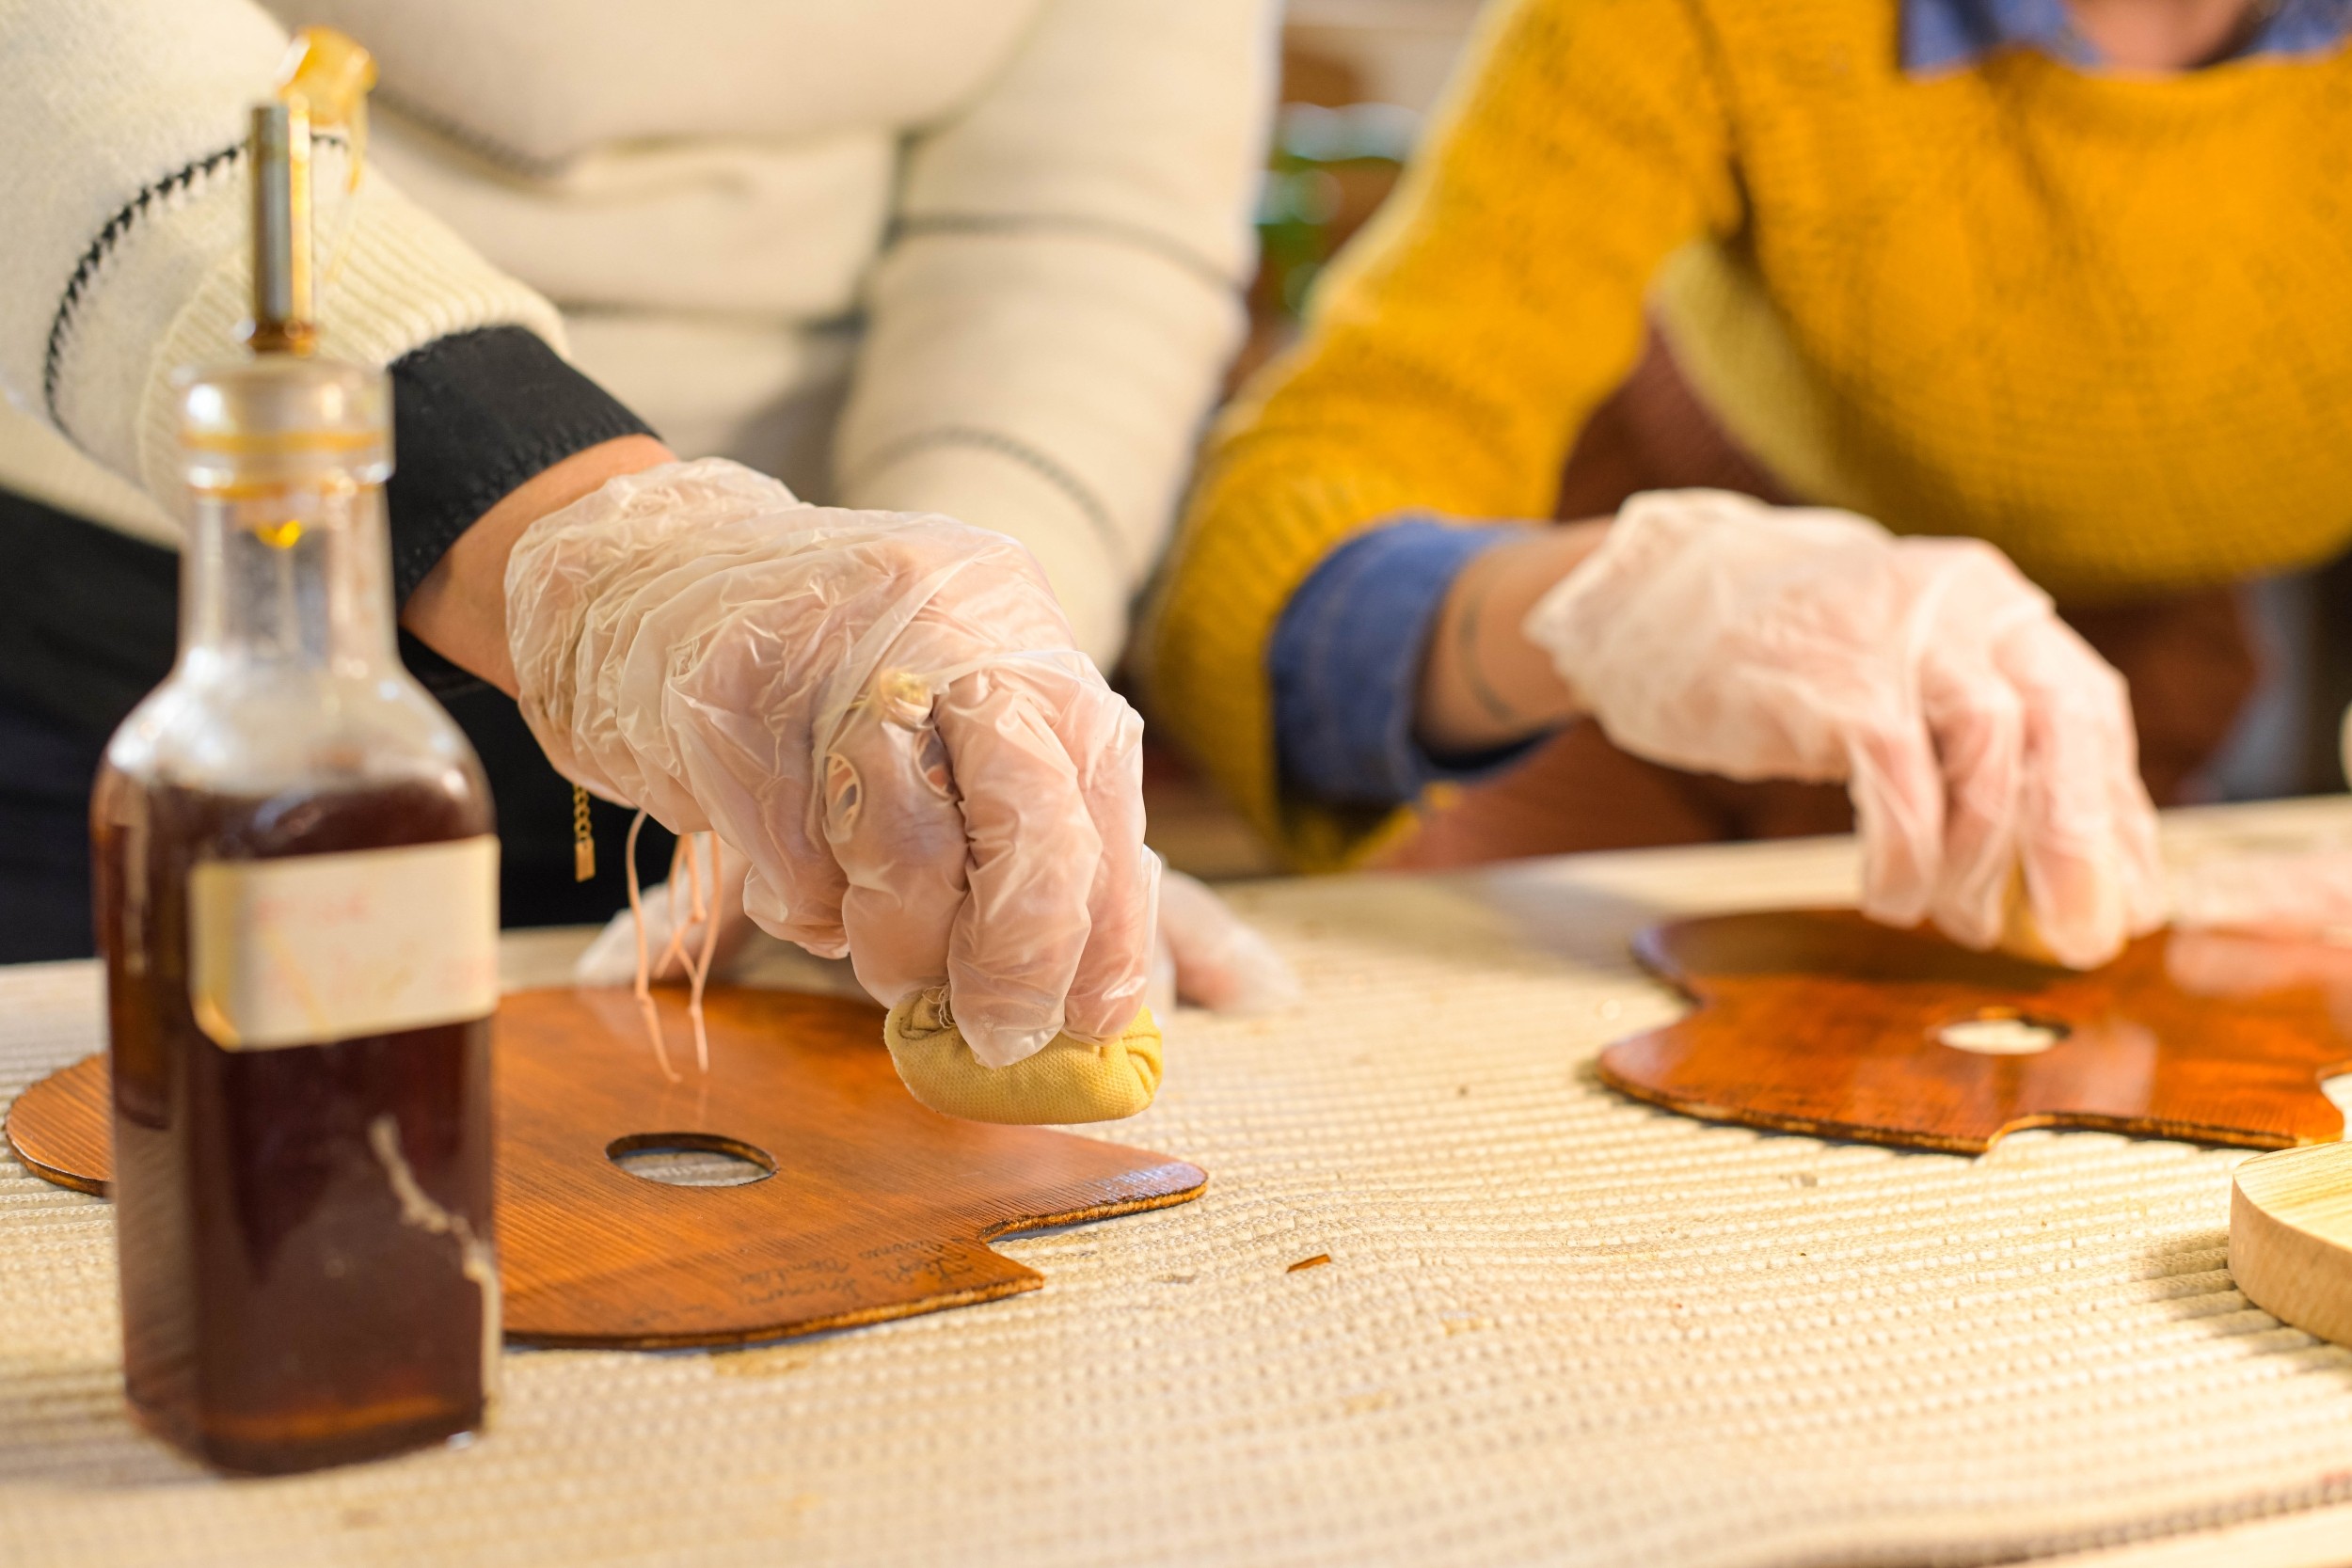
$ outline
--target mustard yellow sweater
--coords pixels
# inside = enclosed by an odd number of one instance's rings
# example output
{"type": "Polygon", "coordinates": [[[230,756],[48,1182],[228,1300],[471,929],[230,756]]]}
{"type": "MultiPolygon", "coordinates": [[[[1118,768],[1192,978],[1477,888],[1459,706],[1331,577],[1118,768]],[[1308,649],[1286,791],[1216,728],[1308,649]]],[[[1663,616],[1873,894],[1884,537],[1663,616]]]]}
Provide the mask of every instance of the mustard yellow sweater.
{"type": "Polygon", "coordinates": [[[2352,540],[2352,58],[2260,56],[2166,79],[2089,74],[2032,52],[2010,50],[1943,76],[1908,76],[1897,67],[1897,0],[1506,0],[1490,10],[1428,145],[1387,209],[1318,289],[1302,345],[1261,375],[1219,425],[1148,629],[1146,677],[1155,716],[1297,863],[1327,866],[1360,849],[1377,820],[1279,798],[1264,651],[1287,598],[1327,552],[1362,528],[1411,510],[1464,519],[1549,517],[1564,459],[1584,420],[1632,365],[1651,289],[1686,372],[1732,433],[1797,490],[1911,531],[1992,539],[2062,600],[2088,601],[2187,588],[2321,561],[2352,540]]]}

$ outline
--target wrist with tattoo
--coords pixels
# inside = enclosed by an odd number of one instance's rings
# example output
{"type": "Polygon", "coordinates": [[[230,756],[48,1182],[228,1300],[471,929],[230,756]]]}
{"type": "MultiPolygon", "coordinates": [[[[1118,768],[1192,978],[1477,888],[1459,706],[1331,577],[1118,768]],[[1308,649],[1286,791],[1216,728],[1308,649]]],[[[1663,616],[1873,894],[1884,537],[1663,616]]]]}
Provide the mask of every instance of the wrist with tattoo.
{"type": "Polygon", "coordinates": [[[1597,549],[1608,527],[1606,519],[1552,527],[1530,526],[1525,538],[1497,546],[1471,561],[1455,578],[1444,600],[1422,673],[1415,730],[1422,744],[1440,753],[1466,754],[1510,744],[1565,723],[1579,712],[1576,697],[1553,670],[1549,657],[1526,639],[1520,627],[1536,600],[1597,549]]]}

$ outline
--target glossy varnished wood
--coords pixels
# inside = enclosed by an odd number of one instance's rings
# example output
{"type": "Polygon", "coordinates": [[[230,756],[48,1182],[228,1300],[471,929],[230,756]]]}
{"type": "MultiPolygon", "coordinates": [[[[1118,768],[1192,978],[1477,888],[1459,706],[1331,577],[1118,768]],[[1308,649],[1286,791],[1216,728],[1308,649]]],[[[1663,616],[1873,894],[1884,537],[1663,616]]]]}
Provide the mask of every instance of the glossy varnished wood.
{"type": "Polygon", "coordinates": [[[96,1054],[52,1074],[27,1088],[10,1106],[4,1128],[13,1153],[36,1175],[71,1189],[104,1195],[110,1169],[109,1090],[105,1057],[96,1054]]]}
{"type": "MultiPolygon", "coordinates": [[[[869,1005],[769,990],[714,989],[707,1000],[712,1070],[696,1073],[681,995],[666,989],[660,998],[680,1082],[664,1079],[627,991],[548,990],[508,995],[498,1017],[499,1231],[508,1338],[524,1343],[635,1348],[739,1343],[911,1315],[1038,1289],[1043,1277],[988,1248],[990,1237],[1179,1203],[1201,1191],[1203,1172],[1184,1162],[1054,1131],[959,1122],[918,1106],[898,1083],[882,1042],[882,1012],[869,1005]],[[670,1135],[750,1146],[774,1162],[774,1176],[739,1187],[679,1187],[631,1176],[608,1157],[613,1145],[670,1135]]],[[[32,1086],[9,1110],[8,1137],[30,1168],[65,1185],[101,1191],[107,1175],[103,1059],[90,1058],[32,1086]]]]}
{"type": "Polygon", "coordinates": [[[2317,1085],[2352,1061],[2344,988],[2326,966],[2269,963],[2270,951],[2248,939],[2147,936],[2107,967],[2087,974],[1962,949],[1927,932],[1888,929],[1848,911],[1785,911],[1698,919],[1657,926],[1636,939],[1639,957],[1698,1005],[1683,1021],[1612,1045],[1600,1058],[1600,1076],[1622,1092],[1699,1117],[1819,1135],[1963,1152],[1980,1152],[2007,1132],[2028,1127],[2084,1128],[2273,1149],[2339,1138],[2343,1117],[2317,1085]],[[2067,1037],[2038,1055],[1982,1055],[1939,1042],[1945,1024],[2005,1013],[2065,1025],[2067,1037]]]}

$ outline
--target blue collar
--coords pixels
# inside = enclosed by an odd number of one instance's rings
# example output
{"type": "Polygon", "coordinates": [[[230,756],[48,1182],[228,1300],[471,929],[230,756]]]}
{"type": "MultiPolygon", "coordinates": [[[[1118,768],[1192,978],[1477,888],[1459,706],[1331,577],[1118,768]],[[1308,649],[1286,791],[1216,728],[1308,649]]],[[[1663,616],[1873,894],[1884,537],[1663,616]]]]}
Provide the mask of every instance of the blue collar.
{"type": "MultiPolygon", "coordinates": [[[[2096,50],[2075,32],[2061,0],[1901,0],[1900,61],[1905,71],[1926,73],[1963,67],[2006,45],[2032,48],[2073,65],[2090,67],[2101,63],[2096,50]]],[[[2320,54],[2341,47],[2352,32],[2352,0],[2282,0],[2237,55],[2320,54]]]]}

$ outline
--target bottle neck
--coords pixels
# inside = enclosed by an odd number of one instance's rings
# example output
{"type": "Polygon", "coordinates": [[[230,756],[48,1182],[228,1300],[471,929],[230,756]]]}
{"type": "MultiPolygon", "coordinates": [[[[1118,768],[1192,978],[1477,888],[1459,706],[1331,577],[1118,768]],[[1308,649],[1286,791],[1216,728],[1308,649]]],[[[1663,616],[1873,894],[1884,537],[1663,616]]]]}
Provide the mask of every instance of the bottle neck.
{"type": "Polygon", "coordinates": [[[313,672],[363,680],[399,668],[390,594],[389,548],[380,485],[342,482],[317,486],[272,486],[263,494],[233,498],[200,491],[195,496],[183,561],[180,653],[183,667],[192,672],[265,669],[274,673],[313,672]]]}

